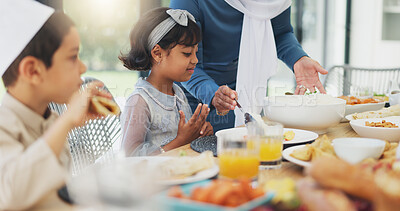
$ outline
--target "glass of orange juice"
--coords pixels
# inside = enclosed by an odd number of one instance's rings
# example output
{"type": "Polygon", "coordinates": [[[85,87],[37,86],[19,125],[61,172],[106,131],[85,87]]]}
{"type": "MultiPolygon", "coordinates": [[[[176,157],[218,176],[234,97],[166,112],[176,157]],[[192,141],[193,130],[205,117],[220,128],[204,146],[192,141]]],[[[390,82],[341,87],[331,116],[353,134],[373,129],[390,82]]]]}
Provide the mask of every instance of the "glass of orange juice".
{"type": "Polygon", "coordinates": [[[281,167],[282,158],[283,142],[283,128],[282,124],[275,122],[265,121],[263,127],[263,134],[256,137],[259,141],[260,157],[260,170],[267,169],[276,169],[281,167]]]}
{"type": "Polygon", "coordinates": [[[239,134],[233,133],[229,131],[221,131],[217,133],[217,148],[219,160],[219,165],[220,171],[219,173],[220,177],[225,178],[237,179],[240,178],[257,179],[259,168],[259,144],[256,142],[249,141],[244,134],[239,134]]]}
{"type": "Polygon", "coordinates": [[[267,169],[275,169],[281,167],[282,158],[283,140],[283,127],[280,123],[268,121],[263,122],[256,122],[248,123],[247,127],[248,131],[248,139],[259,144],[260,164],[260,170],[267,169]]]}

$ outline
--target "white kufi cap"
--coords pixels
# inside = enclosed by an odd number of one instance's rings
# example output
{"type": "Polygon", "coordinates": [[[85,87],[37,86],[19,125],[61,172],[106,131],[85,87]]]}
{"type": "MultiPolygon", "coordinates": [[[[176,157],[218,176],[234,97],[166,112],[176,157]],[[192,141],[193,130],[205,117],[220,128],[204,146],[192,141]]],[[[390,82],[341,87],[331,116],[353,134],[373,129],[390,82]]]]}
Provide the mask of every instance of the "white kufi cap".
{"type": "Polygon", "coordinates": [[[53,8],[44,5],[33,0],[0,0],[0,75],[2,76],[6,70],[24,49],[48,19],[54,12],[53,8]]]}

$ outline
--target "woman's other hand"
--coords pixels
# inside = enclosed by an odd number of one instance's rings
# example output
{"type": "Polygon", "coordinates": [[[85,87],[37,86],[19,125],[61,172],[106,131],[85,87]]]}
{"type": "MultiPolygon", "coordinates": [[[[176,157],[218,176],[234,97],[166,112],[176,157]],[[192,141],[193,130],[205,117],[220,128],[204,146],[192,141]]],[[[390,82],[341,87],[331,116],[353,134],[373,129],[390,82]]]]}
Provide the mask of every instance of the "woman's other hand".
{"type": "Polygon", "coordinates": [[[306,56],[305,56],[300,59],[294,64],[294,71],[297,85],[295,90],[295,94],[298,95],[303,95],[306,91],[308,89],[313,93],[316,87],[320,92],[325,94],[326,92],[320,80],[319,81],[319,77],[318,73],[325,75],[329,72],[323,68],[319,63],[312,59],[306,56]]]}

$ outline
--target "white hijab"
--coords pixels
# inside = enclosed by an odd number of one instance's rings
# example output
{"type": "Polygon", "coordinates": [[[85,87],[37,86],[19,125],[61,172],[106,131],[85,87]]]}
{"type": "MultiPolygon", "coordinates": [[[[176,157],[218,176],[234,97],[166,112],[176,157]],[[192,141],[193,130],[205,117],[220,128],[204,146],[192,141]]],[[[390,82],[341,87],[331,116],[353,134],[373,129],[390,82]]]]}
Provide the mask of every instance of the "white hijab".
{"type": "MultiPolygon", "coordinates": [[[[244,14],[241,38],[236,86],[236,90],[238,94],[238,100],[245,111],[257,114],[261,113],[264,98],[266,97],[267,81],[271,76],[275,74],[277,67],[277,56],[274,36],[272,28],[271,19],[277,16],[287,9],[291,4],[291,0],[224,0],[231,6],[244,14]]],[[[235,126],[244,125],[243,113],[239,110],[235,108],[235,126]]]]}

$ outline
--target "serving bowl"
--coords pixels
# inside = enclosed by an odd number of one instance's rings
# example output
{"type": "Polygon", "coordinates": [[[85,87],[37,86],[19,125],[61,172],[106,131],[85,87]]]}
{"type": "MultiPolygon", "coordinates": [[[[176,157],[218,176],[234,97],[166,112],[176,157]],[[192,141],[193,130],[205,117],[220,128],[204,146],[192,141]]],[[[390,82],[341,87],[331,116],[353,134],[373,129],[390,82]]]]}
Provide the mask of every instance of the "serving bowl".
{"type": "Polygon", "coordinates": [[[338,157],[352,164],[358,163],[367,158],[371,158],[378,159],[382,154],[384,150],[386,142],[378,139],[362,138],[337,138],[332,141],[335,152],[338,157]]]}
{"type": "Polygon", "coordinates": [[[352,120],[351,119],[350,124],[353,129],[359,136],[363,137],[380,139],[394,142],[400,140],[400,128],[393,128],[375,127],[365,126],[365,121],[372,122],[382,122],[382,120],[396,124],[398,126],[400,126],[400,117],[398,116],[392,116],[394,117],[376,118],[362,119],[352,120]]]}
{"type": "Polygon", "coordinates": [[[270,120],[281,123],[286,127],[296,128],[310,130],[324,130],[339,123],[344,116],[345,112],[346,101],[342,99],[337,98],[327,95],[318,94],[316,95],[291,95],[267,97],[264,100],[264,115],[270,120]]]}

